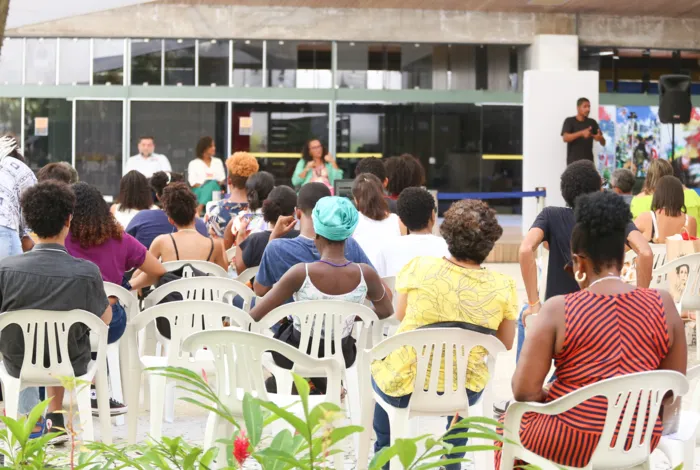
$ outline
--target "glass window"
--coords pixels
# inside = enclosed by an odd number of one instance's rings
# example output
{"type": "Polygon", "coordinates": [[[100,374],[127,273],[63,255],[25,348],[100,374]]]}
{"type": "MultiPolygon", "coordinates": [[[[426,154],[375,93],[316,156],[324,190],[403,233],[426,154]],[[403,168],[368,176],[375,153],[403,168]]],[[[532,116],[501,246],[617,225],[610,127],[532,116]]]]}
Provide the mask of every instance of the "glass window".
{"type": "Polygon", "coordinates": [[[139,137],[145,135],[154,137],[156,147],[155,151],[168,157],[174,172],[185,172],[190,161],[195,158],[195,148],[198,141],[201,137],[210,136],[214,139],[217,150],[216,155],[225,160],[229,155],[226,145],[228,119],[226,117],[227,106],[225,102],[163,102],[131,101],[131,131],[130,154],[134,155],[138,153],[137,145],[139,137]]]}
{"type": "Polygon", "coordinates": [[[402,45],[400,54],[402,79],[402,89],[432,89],[432,84],[433,64],[432,59],[433,47],[430,45],[416,43],[411,45],[402,45]]]}
{"type": "Polygon", "coordinates": [[[211,86],[213,85],[224,86],[229,86],[229,45],[231,43],[227,40],[221,41],[215,39],[211,40],[200,40],[198,45],[199,49],[199,86],[211,86]]]}
{"type": "Polygon", "coordinates": [[[131,85],[162,85],[161,71],[162,45],[162,40],[138,39],[131,39],[131,85]]]}
{"type": "Polygon", "coordinates": [[[59,70],[59,84],[78,85],[89,85],[90,81],[90,39],[69,39],[60,39],[59,70]]]}
{"type": "Polygon", "coordinates": [[[263,61],[263,41],[243,40],[233,42],[233,85],[239,87],[262,87],[263,83],[262,65],[263,61]]]}
{"type": "Polygon", "coordinates": [[[267,41],[267,65],[269,77],[268,82],[269,87],[300,88],[330,88],[332,84],[331,75],[331,45],[327,43],[303,43],[291,41],[267,41]]]}
{"type": "Polygon", "coordinates": [[[122,85],[124,82],[124,51],[125,41],[122,39],[93,39],[93,85],[122,85]]]}
{"type": "Polygon", "coordinates": [[[76,105],[76,125],[75,134],[76,138],[75,147],[76,154],[75,165],[81,179],[97,187],[105,195],[118,196],[120,179],[122,175],[123,103],[119,101],[95,101],[77,100],[76,105]]]}
{"type": "Polygon", "coordinates": [[[352,88],[363,89],[367,88],[367,71],[369,70],[368,57],[368,44],[349,42],[351,43],[338,43],[337,48],[337,64],[336,85],[341,88],[352,88]]]}
{"type": "Polygon", "coordinates": [[[268,171],[275,175],[277,184],[291,185],[291,176],[300,157],[302,148],[309,139],[318,138],[326,144],[328,134],[328,104],[293,103],[234,103],[232,109],[231,128],[232,126],[233,151],[248,151],[257,156],[262,170],[268,171]],[[245,128],[241,127],[242,121],[246,124],[245,128]]]}
{"type": "Polygon", "coordinates": [[[25,98],[24,149],[25,155],[31,168],[36,171],[48,163],[62,161],[71,162],[71,139],[72,103],[65,99],[37,99],[25,98]]]}
{"type": "Polygon", "coordinates": [[[4,85],[17,84],[22,84],[23,44],[23,39],[6,37],[3,42],[2,51],[0,55],[0,84],[4,85]]]}
{"type": "Polygon", "coordinates": [[[14,133],[18,138],[21,134],[21,98],[0,98],[0,135],[3,135],[7,133],[14,133]]]}
{"type": "Polygon", "coordinates": [[[26,38],[26,69],[25,84],[54,85],[56,82],[56,57],[57,39],[33,38],[26,38]]]}
{"type": "Polygon", "coordinates": [[[165,85],[194,85],[195,51],[195,40],[188,40],[179,39],[175,40],[164,40],[165,54],[165,85]]]}

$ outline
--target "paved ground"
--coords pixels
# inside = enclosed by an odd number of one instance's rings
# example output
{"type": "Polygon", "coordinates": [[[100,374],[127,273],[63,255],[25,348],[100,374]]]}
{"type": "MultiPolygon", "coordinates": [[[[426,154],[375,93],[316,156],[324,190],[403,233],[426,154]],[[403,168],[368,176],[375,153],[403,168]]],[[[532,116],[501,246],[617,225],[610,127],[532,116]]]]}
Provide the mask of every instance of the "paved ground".
{"type": "MultiPolygon", "coordinates": [[[[202,443],[206,421],[206,414],[203,410],[179,400],[176,404],[175,423],[164,423],[163,434],[167,436],[182,436],[187,440],[193,443],[202,443]]],[[[492,378],[497,399],[504,400],[512,398],[510,384],[510,379],[515,368],[515,349],[501,355],[498,360],[496,377],[492,378]]],[[[519,297],[522,301],[525,297],[524,290],[518,266],[514,264],[499,264],[488,267],[510,275],[517,281],[519,297]]],[[[432,432],[436,434],[443,432],[445,423],[444,418],[421,418],[419,424],[421,432],[432,432]]],[[[139,421],[139,440],[146,439],[149,427],[149,413],[145,410],[140,412],[139,421]]],[[[663,456],[657,451],[653,456],[654,470],[666,470],[671,468],[663,456]]],[[[346,469],[356,468],[352,442],[349,442],[346,454],[346,469]]],[[[116,441],[122,441],[126,435],[126,426],[114,427],[114,436],[116,441]]],[[[689,366],[696,364],[694,346],[689,353],[689,366]]],[[[95,420],[95,433],[99,436],[99,426],[95,420]]],[[[464,468],[477,468],[472,464],[467,464],[464,468]]],[[[696,460],[700,462],[700,453],[696,452],[696,460]]],[[[700,463],[695,468],[700,470],[700,463]]]]}

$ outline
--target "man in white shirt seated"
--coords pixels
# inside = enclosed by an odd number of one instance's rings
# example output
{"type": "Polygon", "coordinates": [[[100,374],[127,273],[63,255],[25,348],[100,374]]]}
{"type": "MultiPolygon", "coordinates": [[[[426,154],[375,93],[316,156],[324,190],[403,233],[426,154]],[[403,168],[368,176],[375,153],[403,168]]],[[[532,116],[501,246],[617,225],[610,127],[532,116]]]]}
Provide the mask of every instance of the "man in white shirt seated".
{"type": "Polygon", "coordinates": [[[154,153],[155,147],[154,137],[149,136],[143,136],[139,138],[138,146],[139,154],[130,157],[127,163],[125,174],[130,171],[135,170],[143,174],[146,178],[150,178],[153,174],[160,171],[167,172],[172,172],[170,163],[168,159],[165,155],[154,153]]]}
{"type": "Polygon", "coordinates": [[[401,192],[397,202],[397,212],[401,222],[408,228],[408,235],[392,239],[384,245],[379,254],[375,268],[381,277],[387,277],[396,276],[406,264],[416,257],[423,256],[445,257],[449,255],[447,244],[443,238],[431,234],[437,218],[437,211],[434,197],[425,189],[417,187],[408,187],[401,192]]]}

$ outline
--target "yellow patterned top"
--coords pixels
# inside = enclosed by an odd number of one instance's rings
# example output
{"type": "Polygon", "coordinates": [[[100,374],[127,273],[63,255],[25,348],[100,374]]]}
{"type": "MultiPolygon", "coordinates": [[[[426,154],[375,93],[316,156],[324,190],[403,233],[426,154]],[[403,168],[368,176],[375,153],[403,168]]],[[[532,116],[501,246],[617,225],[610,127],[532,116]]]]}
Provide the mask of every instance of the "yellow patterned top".
{"type": "MultiPolygon", "coordinates": [[[[414,330],[424,325],[448,321],[461,321],[496,330],[504,320],[515,320],[517,316],[517,300],[514,280],[508,276],[485,269],[477,270],[462,268],[442,258],[428,257],[417,257],[405,266],[397,276],[396,291],[407,295],[407,309],[397,333],[414,330]]],[[[416,356],[413,348],[404,347],[394,351],[385,358],[372,363],[372,375],[379,388],[386,394],[393,397],[400,397],[413,393],[416,371],[416,356]]],[[[484,361],[486,350],[478,346],[470,352],[466,383],[468,389],[477,392],[483,390],[489,378],[487,366],[484,361]]],[[[438,391],[444,391],[444,362],[443,358],[438,384],[438,391]]],[[[454,383],[457,383],[457,371],[454,371],[454,383]]]]}

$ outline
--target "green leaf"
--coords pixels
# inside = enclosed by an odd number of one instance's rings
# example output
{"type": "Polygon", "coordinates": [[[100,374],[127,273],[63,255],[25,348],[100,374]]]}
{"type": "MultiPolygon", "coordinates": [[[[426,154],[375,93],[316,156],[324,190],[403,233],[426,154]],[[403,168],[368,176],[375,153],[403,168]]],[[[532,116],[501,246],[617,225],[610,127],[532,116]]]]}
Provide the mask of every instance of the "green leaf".
{"type": "Polygon", "coordinates": [[[465,458],[456,458],[454,459],[440,459],[436,461],[428,463],[415,467],[414,466],[414,470],[424,470],[446,466],[448,465],[461,463],[465,462],[469,462],[469,460],[465,458]]]}
{"type": "Polygon", "coordinates": [[[421,457],[421,461],[428,460],[445,455],[460,453],[477,452],[493,451],[500,450],[500,447],[489,445],[466,445],[464,446],[456,446],[448,448],[447,447],[429,454],[421,457]]]}
{"type": "Polygon", "coordinates": [[[380,450],[380,452],[376,453],[372,459],[369,466],[369,470],[381,470],[393,457],[397,455],[397,446],[392,446],[390,447],[386,447],[380,450]]]}
{"type": "Polygon", "coordinates": [[[194,464],[197,459],[202,452],[202,449],[198,448],[195,448],[187,455],[183,461],[183,468],[187,469],[192,468],[194,468],[194,464]]]}
{"type": "Polygon", "coordinates": [[[242,405],[243,409],[244,419],[248,437],[253,448],[256,448],[261,439],[263,428],[263,414],[259,402],[254,399],[247,391],[244,396],[242,405]]]}
{"type": "Polygon", "coordinates": [[[19,421],[5,416],[0,416],[0,421],[4,423],[10,432],[12,437],[19,442],[20,446],[24,447],[24,445],[28,439],[29,435],[25,433],[25,428],[21,421],[25,419],[21,417],[19,421]]]}
{"type": "Polygon", "coordinates": [[[307,423],[312,430],[315,430],[318,425],[328,416],[332,413],[339,413],[343,410],[337,405],[332,403],[322,402],[317,405],[310,411],[307,423]]]}
{"type": "Polygon", "coordinates": [[[396,446],[399,459],[404,468],[408,468],[413,462],[415,458],[417,452],[417,448],[416,444],[413,440],[407,439],[397,439],[394,445],[396,446]]]}
{"type": "MultiPolygon", "coordinates": [[[[200,459],[200,464],[207,467],[211,467],[212,463],[216,457],[218,453],[218,448],[214,447],[206,451],[202,457],[200,459]]],[[[188,469],[185,465],[184,469],[188,469]]]]}
{"type": "Polygon", "coordinates": [[[306,423],[301,419],[292,413],[270,402],[266,402],[259,399],[256,399],[262,407],[267,409],[289,423],[299,434],[303,436],[309,444],[311,441],[311,436],[306,423]]]}
{"type": "Polygon", "coordinates": [[[307,379],[304,378],[295,373],[292,373],[295,386],[302,403],[305,418],[308,420],[309,414],[308,400],[310,393],[310,387],[307,379]]]}
{"type": "Polygon", "coordinates": [[[278,450],[268,448],[263,450],[257,453],[263,456],[280,460],[290,465],[290,468],[308,469],[311,467],[308,465],[303,465],[305,464],[294,456],[278,450]]]}

